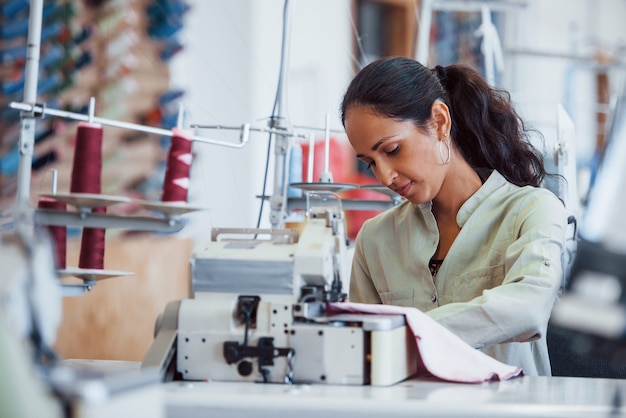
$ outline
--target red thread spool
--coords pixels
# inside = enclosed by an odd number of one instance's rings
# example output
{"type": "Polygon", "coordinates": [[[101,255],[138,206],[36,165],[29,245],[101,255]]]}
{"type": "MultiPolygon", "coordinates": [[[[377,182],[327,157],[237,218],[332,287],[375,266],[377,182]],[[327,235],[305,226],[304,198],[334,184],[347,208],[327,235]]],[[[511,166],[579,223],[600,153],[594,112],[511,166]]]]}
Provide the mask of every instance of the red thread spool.
{"type": "MultiPolygon", "coordinates": [[[[49,225],[47,228],[53,242],[57,268],[62,269],[66,269],[67,239],[67,231],[65,226],[57,226],[49,225]]],[[[65,203],[48,198],[42,198],[38,203],[38,208],[45,209],[52,209],[62,211],[66,211],[66,205],[65,203]]]]}
{"type": "Polygon", "coordinates": [[[100,124],[92,124],[81,121],[78,125],[75,140],[75,150],[72,170],[70,191],[73,193],[84,193],[101,194],[102,153],[102,146],[103,130],[100,124]]]}
{"type": "MultiPolygon", "coordinates": [[[[82,269],[104,269],[105,239],[105,229],[95,228],[84,228],[82,234],[80,255],[79,258],[79,267],[82,269]]],[[[106,213],[106,207],[100,207],[98,208],[93,208],[91,213],[106,213]]]]}
{"type": "MultiPolygon", "coordinates": [[[[102,148],[103,128],[98,124],[79,122],[77,129],[75,143],[75,148],[70,189],[72,193],[80,193],[101,194],[102,148]]],[[[97,228],[84,228],[82,234],[79,267],[83,269],[104,269],[105,230],[97,228]]],[[[106,207],[92,208],[92,213],[106,213],[106,207]]]]}
{"type": "Polygon", "coordinates": [[[190,171],[192,159],[192,142],[191,133],[187,131],[177,128],[173,129],[174,134],[171,139],[171,144],[169,149],[164,181],[162,197],[162,202],[187,202],[187,198],[190,179],[190,171]]]}

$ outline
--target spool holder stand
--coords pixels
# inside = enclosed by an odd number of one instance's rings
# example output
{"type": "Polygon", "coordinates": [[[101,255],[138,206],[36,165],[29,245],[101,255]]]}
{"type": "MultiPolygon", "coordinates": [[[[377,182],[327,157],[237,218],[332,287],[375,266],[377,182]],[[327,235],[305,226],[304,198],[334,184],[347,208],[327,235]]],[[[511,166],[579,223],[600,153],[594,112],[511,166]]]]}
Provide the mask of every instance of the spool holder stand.
{"type": "MultiPolygon", "coordinates": [[[[136,231],[170,233],[180,232],[186,223],[179,217],[184,213],[204,209],[174,202],[154,202],[128,199],[124,197],[79,193],[60,194],[56,192],[56,172],[54,172],[52,193],[42,195],[65,203],[76,208],[76,211],[66,211],[50,209],[32,209],[22,202],[30,191],[29,182],[23,179],[19,183],[24,185],[20,190],[20,212],[18,221],[47,226],[73,226],[87,228],[110,229],[123,229],[136,231]],[[92,208],[107,206],[130,201],[149,210],[162,213],[163,217],[139,216],[125,216],[95,213],[92,208]]],[[[10,103],[10,107],[21,111],[21,118],[31,120],[49,115],[80,121],[129,129],[160,135],[173,136],[174,131],[126,122],[94,117],[95,99],[91,97],[88,115],[64,111],[46,107],[45,103],[32,104],[15,102],[10,103]]],[[[93,288],[97,281],[114,277],[132,275],[133,273],[117,271],[71,268],[57,271],[59,277],[73,276],[81,279],[83,283],[62,283],[63,296],[74,296],[83,294],[93,288]]],[[[194,135],[191,140],[217,145],[239,148],[247,143],[249,135],[249,126],[245,125],[241,127],[241,134],[239,143],[222,142],[194,135]]],[[[182,129],[183,119],[183,109],[180,105],[177,127],[182,129]]],[[[23,171],[23,175],[30,175],[30,171],[23,171]]]]}

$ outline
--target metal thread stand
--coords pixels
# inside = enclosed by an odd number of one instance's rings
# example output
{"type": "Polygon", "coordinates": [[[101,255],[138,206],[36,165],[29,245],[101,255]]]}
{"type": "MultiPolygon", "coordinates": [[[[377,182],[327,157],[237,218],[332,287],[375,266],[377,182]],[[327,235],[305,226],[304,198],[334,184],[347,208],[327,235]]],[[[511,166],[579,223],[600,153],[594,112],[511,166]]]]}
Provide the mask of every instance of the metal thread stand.
{"type": "MultiPolygon", "coordinates": [[[[34,149],[36,119],[49,115],[130,129],[156,134],[172,136],[172,131],[94,117],[95,99],[90,99],[89,114],[85,115],[46,108],[45,104],[37,103],[37,87],[43,12],[43,0],[31,0],[29,8],[29,21],[27,50],[25,68],[23,103],[12,102],[9,107],[20,110],[19,160],[16,199],[13,215],[14,227],[24,237],[33,237],[34,225],[49,225],[66,226],[71,225],[95,228],[115,228],[150,231],[178,232],[185,224],[178,218],[179,214],[190,210],[186,208],[164,208],[165,218],[131,217],[97,214],[91,212],[93,205],[85,207],[77,206],[78,212],[69,212],[45,209],[33,209],[30,202],[31,188],[32,160],[34,149]]],[[[88,273],[81,271],[74,271],[71,275],[83,279],[83,285],[67,285],[74,290],[70,294],[78,294],[73,288],[80,287],[83,293],[95,284],[96,279],[124,275],[128,273],[99,270],[88,273]]],[[[203,137],[194,136],[192,140],[225,146],[242,147],[247,141],[249,131],[244,124],[240,144],[234,144],[211,140],[203,137]]],[[[60,198],[56,191],[56,174],[53,174],[53,183],[52,198],[60,198]]],[[[182,123],[181,107],[178,122],[182,123]]],[[[104,196],[102,202],[108,200],[104,196]]]]}

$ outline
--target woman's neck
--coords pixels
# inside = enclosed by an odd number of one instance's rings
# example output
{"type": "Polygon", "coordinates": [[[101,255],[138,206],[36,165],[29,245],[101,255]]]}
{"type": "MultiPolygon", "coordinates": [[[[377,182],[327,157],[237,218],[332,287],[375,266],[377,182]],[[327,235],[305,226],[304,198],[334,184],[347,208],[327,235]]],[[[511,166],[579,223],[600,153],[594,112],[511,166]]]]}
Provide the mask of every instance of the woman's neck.
{"type": "Polygon", "coordinates": [[[433,200],[432,210],[437,220],[445,222],[456,221],[456,217],[461,207],[482,185],[482,181],[478,174],[463,160],[456,160],[454,166],[450,168],[439,192],[433,200]]]}

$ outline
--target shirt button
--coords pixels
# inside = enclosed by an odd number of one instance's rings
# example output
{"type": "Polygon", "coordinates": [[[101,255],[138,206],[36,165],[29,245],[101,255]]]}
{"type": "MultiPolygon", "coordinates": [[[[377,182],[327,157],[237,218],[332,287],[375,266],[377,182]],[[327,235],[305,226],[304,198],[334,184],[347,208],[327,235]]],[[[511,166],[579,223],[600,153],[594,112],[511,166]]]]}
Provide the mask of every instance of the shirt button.
{"type": "Polygon", "coordinates": [[[546,260],[543,262],[544,266],[549,267],[551,266],[551,264],[549,260],[546,260]]]}
{"type": "Polygon", "coordinates": [[[436,302],[437,298],[436,294],[432,294],[431,296],[431,300],[433,303],[436,302]]]}

